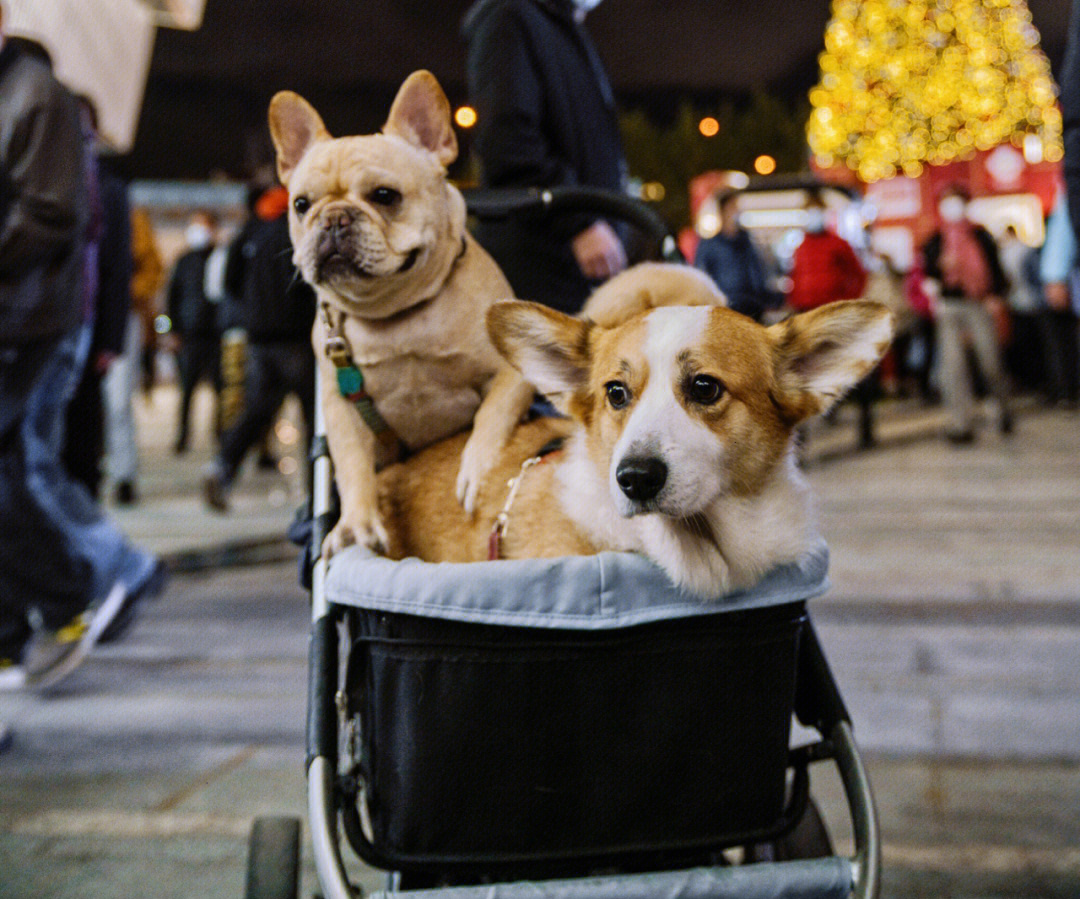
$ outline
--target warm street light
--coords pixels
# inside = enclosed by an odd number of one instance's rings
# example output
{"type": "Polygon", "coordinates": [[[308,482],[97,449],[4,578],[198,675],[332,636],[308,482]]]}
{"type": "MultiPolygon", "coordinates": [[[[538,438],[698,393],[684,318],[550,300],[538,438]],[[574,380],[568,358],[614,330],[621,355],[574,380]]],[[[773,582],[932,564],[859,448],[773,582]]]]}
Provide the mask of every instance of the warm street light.
{"type": "Polygon", "coordinates": [[[718,120],[713,117],[708,116],[701,119],[699,123],[699,130],[702,135],[706,137],[712,137],[718,134],[720,127],[718,120]]]}
{"type": "Polygon", "coordinates": [[[771,174],[775,171],[777,166],[776,161],[772,156],[766,155],[759,155],[754,162],[754,168],[757,173],[761,175],[767,175],[771,174]]]}
{"type": "Polygon", "coordinates": [[[460,128],[467,129],[471,128],[476,124],[477,116],[476,110],[469,106],[460,106],[456,111],[454,115],[454,119],[456,123],[460,128]]]}

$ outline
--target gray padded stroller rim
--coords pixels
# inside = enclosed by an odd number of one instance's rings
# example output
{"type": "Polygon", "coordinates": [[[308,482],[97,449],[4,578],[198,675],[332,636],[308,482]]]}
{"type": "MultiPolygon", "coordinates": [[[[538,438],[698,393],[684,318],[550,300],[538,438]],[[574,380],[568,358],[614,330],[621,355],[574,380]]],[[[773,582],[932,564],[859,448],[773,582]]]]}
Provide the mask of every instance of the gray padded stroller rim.
{"type": "Polygon", "coordinates": [[[821,542],[799,560],[776,567],[754,585],[705,601],[673,585],[663,570],[640,554],[607,552],[592,556],[465,563],[428,563],[412,558],[396,562],[372,555],[361,547],[352,547],[332,558],[326,581],[326,597],[331,603],[380,611],[483,624],[582,630],[603,630],[673,619],[779,605],[810,599],[827,591],[828,549],[821,542]]]}

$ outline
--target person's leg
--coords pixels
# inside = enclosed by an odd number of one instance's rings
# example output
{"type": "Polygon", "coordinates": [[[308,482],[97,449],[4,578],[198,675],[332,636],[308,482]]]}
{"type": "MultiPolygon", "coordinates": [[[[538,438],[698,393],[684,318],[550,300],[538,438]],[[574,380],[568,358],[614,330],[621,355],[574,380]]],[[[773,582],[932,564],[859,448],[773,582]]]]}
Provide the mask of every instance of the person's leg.
{"type": "Polygon", "coordinates": [[[1080,399],[1080,323],[1076,314],[1069,309],[1056,313],[1060,320],[1060,330],[1062,335],[1063,383],[1063,400],[1071,406],[1075,407],[1080,399]]]}
{"type": "Polygon", "coordinates": [[[964,350],[963,305],[960,301],[944,300],[939,303],[936,326],[937,332],[937,348],[939,363],[939,384],[943,401],[949,415],[948,434],[952,439],[968,439],[972,433],[972,387],[964,350]]]}
{"type": "Polygon", "coordinates": [[[288,391],[298,396],[304,421],[303,455],[301,461],[309,491],[311,486],[310,482],[311,468],[307,461],[310,457],[310,446],[315,424],[315,397],[316,365],[314,356],[308,343],[292,345],[288,349],[287,377],[288,391]]]}
{"type": "Polygon", "coordinates": [[[88,347],[88,334],[72,335],[60,342],[30,394],[21,433],[27,469],[27,484],[32,503],[63,536],[69,552],[89,565],[92,571],[88,594],[95,599],[105,598],[118,583],[129,592],[140,591],[157,572],[158,562],[152,555],[132,547],[83,487],[69,478],[60,463],[60,447],[63,441],[64,415],[88,347]]]}
{"type": "MultiPolygon", "coordinates": [[[[72,555],[62,535],[41,512],[28,492],[22,432],[26,407],[58,344],[56,339],[0,350],[0,690],[18,690],[27,684],[27,671],[23,665],[25,651],[32,638],[31,615],[36,615],[43,628],[60,628],[77,620],[89,602],[90,566],[72,555]]],[[[64,649],[69,655],[78,645],[70,640],[64,649]]],[[[54,655],[52,662],[63,662],[63,658],[54,655]]]]}
{"type": "Polygon", "coordinates": [[[999,407],[999,427],[1003,433],[1009,433],[1012,429],[1012,421],[1010,408],[1010,385],[1002,363],[1001,349],[993,315],[984,303],[972,300],[964,303],[965,325],[971,337],[972,343],[979,369],[999,407]]]}
{"type": "Polygon", "coordinates": [[[189,431],[190,409],[193,393],[198,381],[198,376],[196,368],[196,347],[191,341],[185,340],[176,356],[179,382],[180,386],[180,401],[175,452],[180,453],[187,451],[189,439],[189,431]]]}
{"type": "Polygon", "coordinates": [[[124,353],[113,361],[103,383],[105,418],[106,473],[116,486],[119,500],[129,502],[134,499],[134,485],[138,470],[138,449],[133,410],[133,406],[141,349],[141,326],[138,318],[133,312],[129,317],[125,334],[124,353]]]}
{"type": "Polygon", "coordinates": [[[64,467],[70,477],[82,485],[95,500],[100,498],[100,489],[102,476],[101,463],[104,452],[104,411],[101,385],[102,379],[98,372],[86,365],[67,409],[62,457],[64,467]]]}
{"type": "Polygon", "coordinates": [[[225,511],[228,506],[227,495],[246,453],[259,439],[273,421],[286,395],[286,385],[277,366],[277,356],[273,347],[263,344],[251,343],[248,350],[247,379],[244,394],[244,404],[238,417],[231,428],[222,434],[219,454],[207,469],[203,484],[205,501],[214,509],[225,511]]]}

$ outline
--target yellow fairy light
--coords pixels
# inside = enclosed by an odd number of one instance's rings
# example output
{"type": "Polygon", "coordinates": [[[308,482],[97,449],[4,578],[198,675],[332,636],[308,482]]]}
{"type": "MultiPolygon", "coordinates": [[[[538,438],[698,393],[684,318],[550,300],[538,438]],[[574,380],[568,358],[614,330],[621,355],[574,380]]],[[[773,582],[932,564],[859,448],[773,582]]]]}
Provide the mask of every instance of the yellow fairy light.
{"type": "Polygon", "coordinates": [[[921,171],[923,163],[940,164],[1012,140],[1020,145],[1029,134],[1042,142],[1044,159],[1061,158],[1061,117],[1047,59],[1038,48],[1039,37],[1023,0],[832,0],[832,18],[826,30],[825,50],[819,58],[821,81],[810,93],[809,144],[821,165],[827,159],[844,163],[866,180],[921,171]]]}

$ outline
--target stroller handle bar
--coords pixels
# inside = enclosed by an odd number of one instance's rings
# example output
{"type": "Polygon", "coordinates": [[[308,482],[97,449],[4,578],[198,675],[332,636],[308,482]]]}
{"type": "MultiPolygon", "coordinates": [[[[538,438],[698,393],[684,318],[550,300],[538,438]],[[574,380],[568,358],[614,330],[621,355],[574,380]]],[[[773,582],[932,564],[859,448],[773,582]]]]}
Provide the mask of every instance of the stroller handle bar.
{"type": "Polygon", "coordinates": [[[588,187],[508,188],[472,189],[462,191],[470,214],[481,220],[497,220],[520,214],[554,215],[583,212],[627,222],[659,245],[661,259],[670,262],[685,262],[672,232],[658,213],[642,201],[624,192],[588,187]]]}

